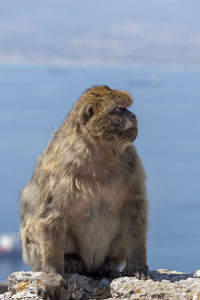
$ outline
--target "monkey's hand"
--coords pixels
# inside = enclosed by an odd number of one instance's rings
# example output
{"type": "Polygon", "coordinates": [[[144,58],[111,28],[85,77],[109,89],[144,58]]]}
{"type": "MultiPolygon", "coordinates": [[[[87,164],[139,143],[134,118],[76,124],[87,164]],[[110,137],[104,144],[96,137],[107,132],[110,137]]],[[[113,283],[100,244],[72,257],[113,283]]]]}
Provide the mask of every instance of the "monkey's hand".
{"type": "Polygon", "coordinates": [[[124,277],[125,276],[135,276],[136,278],[145,280],[149,279],[153,279],[151,272],[149,270],[147,265],[139,267],[135,268],[137,267],[126,266],[122,273],[124,277]]]}
{"type": "Polygon", "coordinates": [[[42,272],[40,279],[40,283],[38,284],[37,293],[42,299],[60,300],[61,298],[61,289],[63,288],[67,288],[67,284],[66,280],[63,276],[58,273],[54,272],[48,272],[50,273],[44,272],[42,272]]]}

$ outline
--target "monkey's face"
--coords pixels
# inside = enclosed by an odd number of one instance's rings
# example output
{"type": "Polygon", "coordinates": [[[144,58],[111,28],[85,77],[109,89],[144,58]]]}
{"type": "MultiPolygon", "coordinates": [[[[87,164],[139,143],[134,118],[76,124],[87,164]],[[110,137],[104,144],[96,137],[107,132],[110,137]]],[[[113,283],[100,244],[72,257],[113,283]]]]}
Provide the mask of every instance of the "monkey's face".
{"type": "Polygon", "coordinates": [[[92,130],[91,134],[95,135],[104,140],[112,142],[129,143],[134,141],[137,136],[138,131],[137,124],[137,120],[135,114],[134,114],[125,107],[120,106],[116,106],[110,111],[105,112],[104,114],[98,115],[92,120],[91,121],[92,128],[90,129],[92,130]]]}
{"type": "Polygon", "coordinates": [[[132,103],[131,96],[127,93],[123,91],[113,90],[106,87],[102,87],[98,88],[94,88],[88,91],[82,95],[85,97],[81,101],[81,105],[78,109],[79,113],[78,119],[81,120],[81,125],[79,128],[82,134],[90,138],[90,139],[114,143],[124,144],[133,142],[137,136],[138,131],[137,126],[137,120],[135,114],[134,114],[126,108],[132,103]]]}

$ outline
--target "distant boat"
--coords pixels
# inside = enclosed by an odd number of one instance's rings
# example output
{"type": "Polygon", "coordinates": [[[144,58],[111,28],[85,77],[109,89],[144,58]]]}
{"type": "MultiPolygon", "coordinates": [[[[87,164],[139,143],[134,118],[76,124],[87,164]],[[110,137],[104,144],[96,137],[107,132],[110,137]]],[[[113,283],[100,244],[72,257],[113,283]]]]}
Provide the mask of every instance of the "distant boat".
{"type": "Polygon", "coordinates": [[[21,255],[21,245],[19,237],[20,236],[16,233],[8,233],[6,234],[1,234],[0,237],[0,257],[4,254],[17,254],[21,255]]]}
{"type": "Polygon", "coordinates": [[[162,82],[159,76],[155,75],[152,75],[147,78],[139,79],[139,78],[127,80],[129,81],[127,83],[129,87],[139,88],[152,87],[157,87],[161,86],[162,82]]]}

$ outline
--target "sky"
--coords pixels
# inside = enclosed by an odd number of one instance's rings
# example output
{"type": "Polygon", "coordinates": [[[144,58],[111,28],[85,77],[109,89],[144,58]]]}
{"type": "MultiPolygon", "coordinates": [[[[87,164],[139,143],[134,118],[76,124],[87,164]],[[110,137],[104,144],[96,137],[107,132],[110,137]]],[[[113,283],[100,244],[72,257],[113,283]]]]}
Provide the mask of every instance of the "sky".
{"type": "Polygon", "coordinates": [[[199,258],[199,187],[198,183],[199,165],[199,141],[198,137],[199,127],[199,72],[186,72],[192,69],[200,70],[200,0],[72,0],[16,0],[0,0],[0,58],[1,114],[2,142],[1,149],[2,171],[1,206],[0,231],[18,230],[19,212],[19,191],[31,176],[36,157],[43,149],[52,136],[53,130],[59,126],[64,113],[68,111],[70,102],[75,99],[88,87],[94,84],[106,84],[118,88],[125,88],[133,94],[142,129],[140,149],[147,170],[150,194],[150,212],[152,216],[150,222],[150,256],[154,255],[155,262],[165,261],[167,267],[174,265],[177,269],[183,265],[192,271],[191,266],[196,266],[199,258]],[[39,65],[45,64],[45,68],[7,68],[7,64],[14,65],[34,64],[39,65]],[[102,66],[107,68],[53,68],[48,65],[102,66]],[[122,71],[124,67],[136,67],[146,67],[131,73],[133,69],[122,71]],[[170,72],[157,69],[181,69],[181,72],[170,72]],[[115,73],[110,66],[121,66],[115,73]],[[169,163],[171,156],[175,165],[169,163]],[[159,213],[165,210],[165,216],[159,213]],[[151,86],[152,78],[155,84],[151,86]],[[166,167],[162,167],[163,161],[166,167]]]}
{"type": "Polygon", "coordinates": [[[200,69],[200,20],[199,16],[200,6],[200,0],[145,0],[141,1],[135,0],[103,0],[99,1],[91,0],[76,0],[72,1],[60,0],[36,0],[32,1],[22,0],[14,1],[0,0],[0,63],[63,64],[71,65],[134,66],[142,66],[190,68],[200,69]]]}

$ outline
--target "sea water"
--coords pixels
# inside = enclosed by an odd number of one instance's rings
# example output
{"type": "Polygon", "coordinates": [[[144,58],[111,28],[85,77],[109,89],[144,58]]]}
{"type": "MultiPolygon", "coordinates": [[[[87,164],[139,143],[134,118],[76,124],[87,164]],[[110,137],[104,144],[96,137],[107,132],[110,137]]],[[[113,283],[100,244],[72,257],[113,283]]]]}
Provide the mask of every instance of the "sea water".
{"type": "MultiPolygon", "coordinates": [[[[93,85],[107,85],[115,89],[124,89],[131,93],[134,99],[131,109],[136,113],[139,124],[139,135],[135,143],[144,164],[148,179],[147,183],[149,203],[148,260],[150,269],[161,268],[175,269],[187,272],[200,268],[199,256],[200,250],[200,72],[188,71],[177,71],[145,69],[101,68],[90,68],[43,66],[0,66],[0,170],[0,233],[19,233],[19,193],[31,177],[35,162],[46,146],[55,131],[60,125],[82,92],[93,85]]],[[[22,263],[21,256],[13,254],[7,256],[0,253],[0,280],[6,280],[8,273],[28,268],[22,263]]]]}

